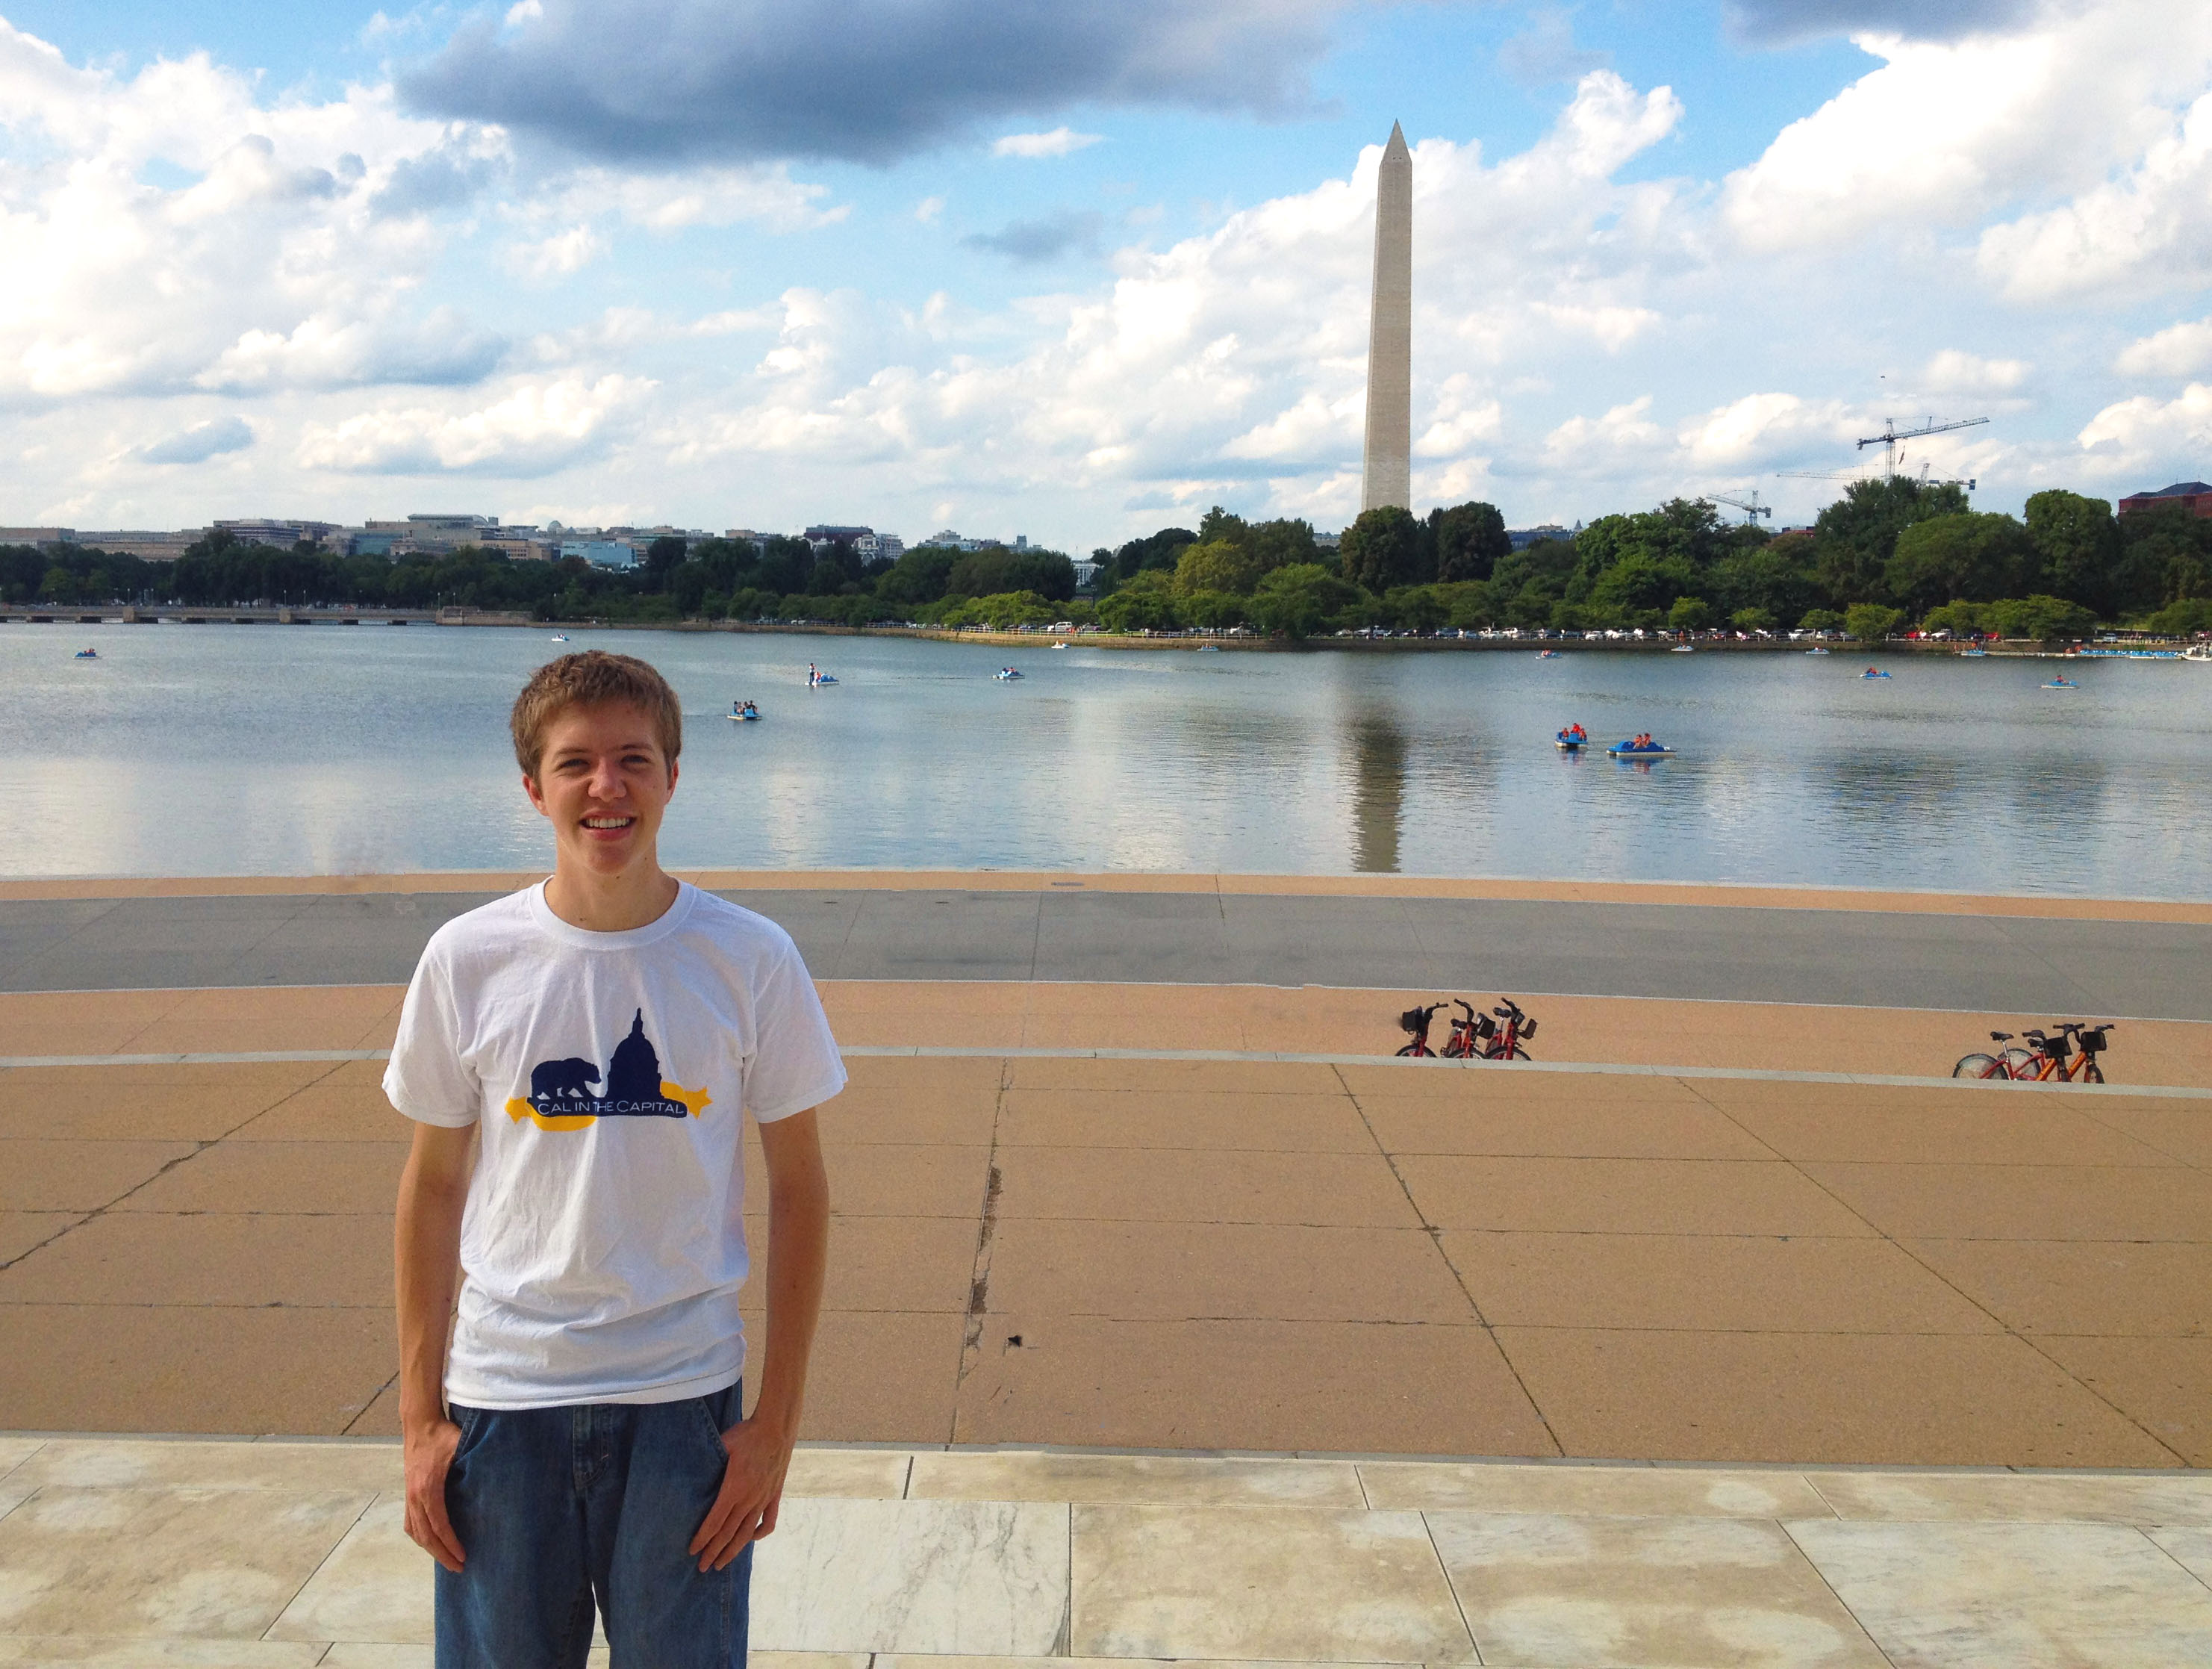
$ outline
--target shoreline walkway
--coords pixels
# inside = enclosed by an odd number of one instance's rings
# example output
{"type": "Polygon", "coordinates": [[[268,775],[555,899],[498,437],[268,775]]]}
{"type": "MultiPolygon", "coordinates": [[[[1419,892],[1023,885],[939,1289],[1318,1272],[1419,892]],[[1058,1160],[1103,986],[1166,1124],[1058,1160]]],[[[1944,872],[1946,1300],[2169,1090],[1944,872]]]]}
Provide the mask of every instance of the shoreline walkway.
{"type": "MultiPolygon", "coordinates": [[[[1392,1666],[1473,1664],[1557,1669],[1822,1666],[1824,1669],[1978,1669],[2056,1665],[2157,1669],[2212,1658],[2212,1478],[2094,1474],[1443,1464],[1366,1457],[1184,1458],[1091,1453],[804,1447],[796,1456],[780,1526],[757,1552],[750,1632],[756,1669],[1152,1669],[1162,1662],[1392,1666]]],[[[396,1444],[152,1441],[61,1436],[0,1441],[0,1662],[116,1669],[430,1669],[430,1563],[404,1536],[396,1444]]]]}

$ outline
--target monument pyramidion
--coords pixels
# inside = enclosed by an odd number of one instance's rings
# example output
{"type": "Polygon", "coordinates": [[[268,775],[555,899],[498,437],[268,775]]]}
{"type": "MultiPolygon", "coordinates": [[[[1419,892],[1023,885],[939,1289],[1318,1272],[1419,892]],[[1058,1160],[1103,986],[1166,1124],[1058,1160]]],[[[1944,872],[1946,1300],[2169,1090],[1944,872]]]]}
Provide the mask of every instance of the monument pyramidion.
{"type": "Polygon", "coordinates": [[[1400,125],[1395,123],[1378,168],[1367,402],[1361,509],[1390,506],[1410,509],[1411,244],[1411,157],[1400,125]]]}

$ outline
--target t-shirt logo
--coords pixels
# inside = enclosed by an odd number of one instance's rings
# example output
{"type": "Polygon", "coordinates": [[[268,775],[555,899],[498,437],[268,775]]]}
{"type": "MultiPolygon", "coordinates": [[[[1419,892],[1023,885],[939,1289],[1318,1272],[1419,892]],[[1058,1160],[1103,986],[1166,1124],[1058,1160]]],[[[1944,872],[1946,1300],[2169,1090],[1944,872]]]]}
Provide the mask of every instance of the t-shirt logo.
{"type": "Polygon", "coordinates": [[[704,1087],[693,1090],[662,1078],[658,1052],[645,1034],[641,1007],[628,1034],[616,1045],[605,1075],[604,1093],[594,1092],[602,1077],[597,1063],[580,1057],[542,1062],[532,1068],[529,1094],[508,1099],[505,1108],[513,1121],[530,1118],[544,1130],[571,1130],[585,1128],[605,1117],[698,1118],[712,1099],[704,1087]]]}

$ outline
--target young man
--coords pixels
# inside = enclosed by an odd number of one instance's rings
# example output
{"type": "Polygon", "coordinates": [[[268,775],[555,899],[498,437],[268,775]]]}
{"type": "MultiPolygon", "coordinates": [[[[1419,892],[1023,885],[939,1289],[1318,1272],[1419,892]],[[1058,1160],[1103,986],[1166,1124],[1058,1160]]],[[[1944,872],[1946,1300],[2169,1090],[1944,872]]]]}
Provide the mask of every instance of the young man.
{"type": "Polygon", "coordinates": [[[525,791],[556,835],[552,878],[448,923],[428,943],[409,990],[384,1087],[416,1129],[398,1200],[397,1263],[407,1533],[434,1557],[437,1669],[581,1669],[597,1601],[617,1669],[735,1669],[744,1662],[752,1542],[773,1531],[799,1417],[826,1258],[828,1197],[813,1109],[842,1088],[845,1075],[811,979],[790,938],[774,923],[668,876],[657,862],[656,835],[678,780],[681,712],[670,686],[644,661],[595,651],[563,656],[538,671],[515,703],[511,724],[525,791]],[[744,1114],[758,1123],[769,1191],[765,1349],[754,1414],[743,1417],[744,1114]]]}

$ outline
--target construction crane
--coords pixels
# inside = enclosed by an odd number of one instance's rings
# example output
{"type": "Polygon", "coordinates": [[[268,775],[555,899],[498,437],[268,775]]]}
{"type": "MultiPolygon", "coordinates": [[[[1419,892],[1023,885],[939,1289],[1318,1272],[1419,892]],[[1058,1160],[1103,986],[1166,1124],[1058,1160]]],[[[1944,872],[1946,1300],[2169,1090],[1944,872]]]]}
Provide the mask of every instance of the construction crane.
{"type": "Polygon", "coordinates": [[[1700,496],[1713,503],[1725,504],[1744,511],[1746,515],[1746,525],[1754,525],[1759,517],[1764,516],[1771,519],[1772,508],[1761,503],[1754,488],[1741,499],[1717,493],[1708,492],[1700,496]]]}
{"type": "Polygon", "coordinates": [[[1905,440],[1984,425],[1990,420],[1986,417],[1940,423],[1929,417],[1921,426],[1903,430],[1896,429],[1893,420],[1885,418],[1884,430],[1880,435],[1857,439],[1856,445],[1860,451],[1871,445],[1880,444],[1884,447],[1883,478],[1887,478],[1895,476],[1897,461],[1901,455],[1899,443],[1905,440]]]}

